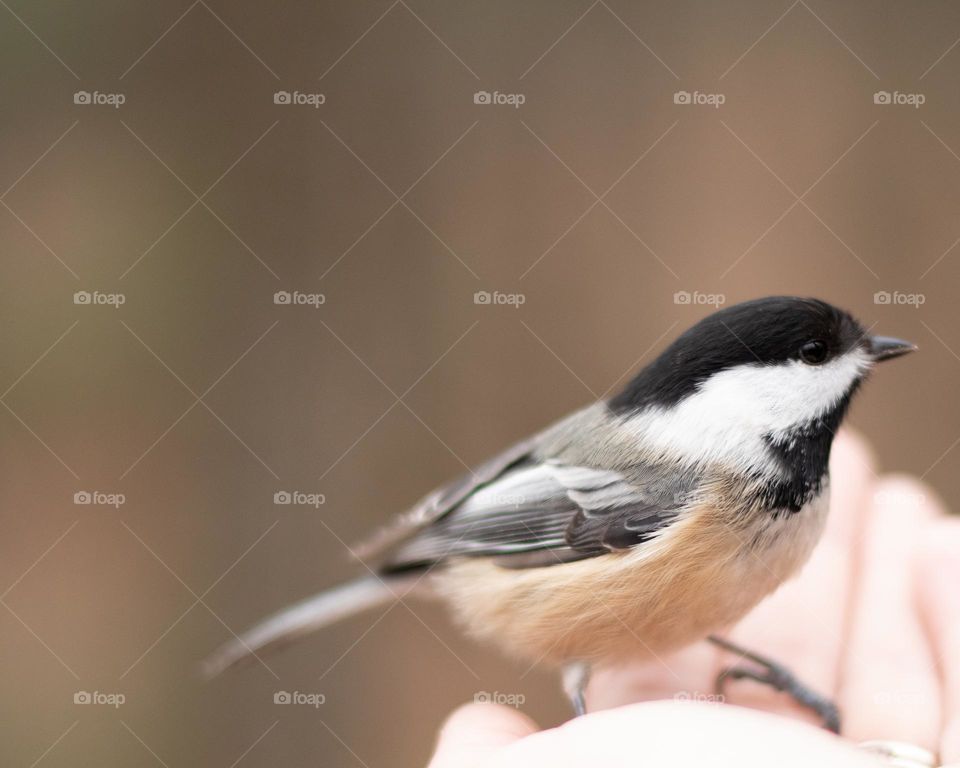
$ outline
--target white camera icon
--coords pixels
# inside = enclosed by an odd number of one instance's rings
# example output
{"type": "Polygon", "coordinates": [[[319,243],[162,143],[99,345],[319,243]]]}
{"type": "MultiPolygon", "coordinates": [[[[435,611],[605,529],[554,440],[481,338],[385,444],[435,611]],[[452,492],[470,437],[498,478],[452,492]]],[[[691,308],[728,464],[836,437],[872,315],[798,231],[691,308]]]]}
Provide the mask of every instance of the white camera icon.
{"type": "Polygon", "coordinates": [[[84,491],[77,491],[73,496],[73,500],[74,504],[83,505],[88,505],[92,503],[92,496],[90,492],[84,491]]]}
{"type": "Polygon", "coordinates": [[[73,699],[74,704],[86,705],[92,703],[92,696],[89,692],[83,691],[74,692],[73,699]]]}
{"type": "Polygon", "coordinates": [[[290,704],[292,700],[292,697],[290,693],[286,691],[278,691],[274,693],[273,700],[275,704],[284,704],[282,705],[290,704]]]}
{"type": "Polygon", "coordinates": [[[276,91],[273,96],[273,100],[274,104],[286,105],[292,103],[292,97],[290,92],[284,91],[276,91]]]}
{"type": "Polygon", "coordinates": [[[490,292],[486,291],[477,291],[474,295],[474,303],[480,305],[486,305],[491,304],[492,296],[490,292]]]}
{"type": "Polygon", "coordinates": [[[84,91],[76,91],[73,96],[73,100],[74,104],[83,105],[87,105],[92,103],[92,97],[90,92],[84,91]]]}
{"type": "Polygon", "coordinates": [[[892,296],[890,292],[884,291],[879,291],[874,294],[874,303],[878,305],[887,305],[891,304],[892,296]]]}
{"type": "Polygon", "coordinates": [[[686,291],[679,291],[674,294],[673,299],[674,303],[678,305],[687,305],[691,304],[692,298],[691,294],[686,291]]]}
{"type": "Polygon", "coordinates": [[[85,305],[90,304],[92,300],[92,294],[86,291],[79,291],[74,293],[73,300],[74,304],[81,305],[85,305]]]}
{"type": "Polygon", "coordinates": [[[488,105],[492,103],[492,97],[490,92],[484,91],[478,91],[474,93],[473,100],[474,104],[488,105]]]}
{"type": "Polygon", "coordinates": [[[274,295],[274,304],[281,305],[288,305],[292,303],[292,293],[285,291],[277,291],[274,295]]]}
{"type": "Polygon", "coordinates": [[[282,505],[288,505],[292,503],[292,496],[290,492],[284,491],[279,491],[274,494],[273,500],[275,504],[282,505]]]}
{"type": "Polygon", "coordinates": [[[692,97],[690,92],[684,91],[679,91],[674,93],[673,98],[674,104],[687,105],[692,103],[692,97]]]}
{"type": "Polygon", "coordinates": [[[874,104],[883,105],[888,105],[892,103],[892,96],[890,92],[884,91],[879,91],[874,93],[873,100],[874,104]]]}

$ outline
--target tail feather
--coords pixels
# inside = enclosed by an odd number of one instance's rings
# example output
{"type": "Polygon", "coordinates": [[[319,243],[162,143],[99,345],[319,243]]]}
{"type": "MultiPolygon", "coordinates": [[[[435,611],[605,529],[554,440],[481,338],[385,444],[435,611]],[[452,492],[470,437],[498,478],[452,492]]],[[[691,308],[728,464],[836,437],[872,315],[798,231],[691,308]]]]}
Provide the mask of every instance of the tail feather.
{"type": "Polygon", "coordinates": [[[319,629],[355,614],[404,596],[416,581],[416,577],[379,577],[371,575],[335,587],[301,601],[277,613],[221,646],[202,665],[203,675],[209,679],[240,663],[248,662],[266,652],[271,652],[319,629]]]}

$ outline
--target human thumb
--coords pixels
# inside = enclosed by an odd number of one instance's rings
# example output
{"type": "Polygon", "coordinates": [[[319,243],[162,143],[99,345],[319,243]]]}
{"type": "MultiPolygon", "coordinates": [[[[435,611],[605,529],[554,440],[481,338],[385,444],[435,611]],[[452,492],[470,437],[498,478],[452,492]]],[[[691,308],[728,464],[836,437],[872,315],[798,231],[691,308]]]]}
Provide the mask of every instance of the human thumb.
{"type": "Polygon", "coordinates": [[[539,730],[532,720],[515,709],[491,703],[472,703],[460,707],[450,715],[440,730],[436,749],[428,768],[472,768],[483,765],[488,758],[500,749],[539,730]]]}

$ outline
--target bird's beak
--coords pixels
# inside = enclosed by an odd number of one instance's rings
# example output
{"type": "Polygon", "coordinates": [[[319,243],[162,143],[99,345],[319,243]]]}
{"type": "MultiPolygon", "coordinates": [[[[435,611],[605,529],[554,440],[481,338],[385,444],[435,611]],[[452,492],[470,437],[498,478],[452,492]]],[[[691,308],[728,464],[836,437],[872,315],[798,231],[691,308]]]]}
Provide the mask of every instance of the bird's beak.
{"type": "Polygon", "coordinates": [[[913,351],[917,350],[917,346],[913,343],[892,337],[876,336],[872,336],[867,339],[867,352],[875,362],[886,360],[899,357],[913,351]]]}

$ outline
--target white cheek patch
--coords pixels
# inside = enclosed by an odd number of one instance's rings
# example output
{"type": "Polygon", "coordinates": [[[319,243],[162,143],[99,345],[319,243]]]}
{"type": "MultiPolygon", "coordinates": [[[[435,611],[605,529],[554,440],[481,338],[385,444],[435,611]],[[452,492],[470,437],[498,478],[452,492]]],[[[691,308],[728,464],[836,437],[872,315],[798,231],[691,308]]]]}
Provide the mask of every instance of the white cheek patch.
{"type": "Polygon", "coordinates": [[[863,351],[857,348],[823,365],[813,366],[794,361],[773,365],[749,364],[728,369],[712,376],[697,391],[670,409],[656,407],[643,411],[627,420],[622,427],[653,449],[669,455],[677,455],[692,461],[719,462],[743,469],[768,467],[772,460],[764,442],[764,436],[781,434],[823,415],[839,402],[856,380],[869,369],[871,361],[863,351]]]}
{"type": "Polygon", "coordinates": [[[708,407],[738,401],[751,403],[746,409],[767,431],[779,432],[823,415],[836,405],[857,379],[870,368],[870,360],[866,354],[857,348],[823,365],[808,365],[800,361],[768,366],[755,365],[739,366],[723,372],[711,378],[692,399],[702,398],[701,403],[708,407]]]}

